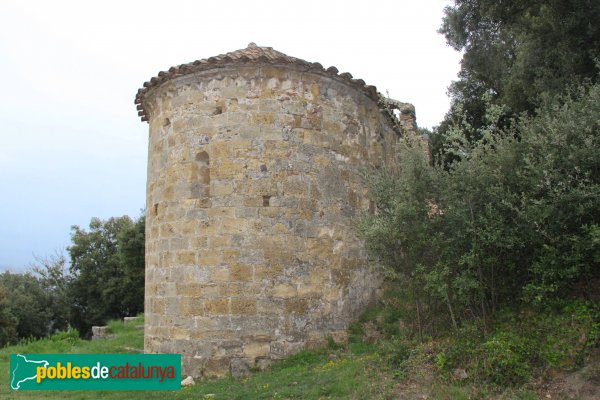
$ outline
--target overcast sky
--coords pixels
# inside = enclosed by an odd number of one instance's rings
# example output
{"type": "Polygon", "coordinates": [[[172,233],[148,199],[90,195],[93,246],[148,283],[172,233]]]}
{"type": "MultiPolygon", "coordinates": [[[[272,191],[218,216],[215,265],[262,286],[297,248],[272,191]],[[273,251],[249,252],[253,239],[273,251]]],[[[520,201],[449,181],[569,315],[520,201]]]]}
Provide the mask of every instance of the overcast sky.
{"type": "Polygon", "coordinates": [[[32,264],[35,255],[44,257],[70,245],[70,225],[87,226],[91,217],[138,216],[145,203],[146,164],[148,125],[139,121],[133,101],[138,88],[160,71],[181,64],[246,47],[249,42],[272,47],[286,54],[347,72],[399,100],[415,104],[418,126],[431,127],[439,124],[448,108],[447,88],[458,72],[460,55],[445,45],[444,38],[437,33],[447,0],[338,1],[231,1],[53,1],[0,0],[0,74],[3,83],[0,95],[0,269],[20,270],[32,264]]]}

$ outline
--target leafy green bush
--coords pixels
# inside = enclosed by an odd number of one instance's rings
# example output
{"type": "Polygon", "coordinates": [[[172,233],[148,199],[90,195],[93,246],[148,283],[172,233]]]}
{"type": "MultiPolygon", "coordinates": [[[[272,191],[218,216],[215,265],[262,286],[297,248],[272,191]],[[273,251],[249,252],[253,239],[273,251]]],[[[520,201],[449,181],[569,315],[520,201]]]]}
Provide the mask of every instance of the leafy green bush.
{"type": "Polygon", "coordinates": [[[546,376],[550,370],[568,370],[580,367],[592,348],[599,344],[598,327],[600,320],[600,313],[597,305],[579,300],[551,302],[539,308],[527,308],[516,311],[512,309],[505,309],[497,314],[487,335],[483,331],[483,326],[475,321],[465,324],[457,331],[437,346],[434,358],[434,363],[442,375],[450,376],[455,368],[461,368],[466,370],[471,380],[486,383],[496,387],[515,386],[523,383],[533,376],[546,376]]]}
{"type": "Polygon", "coordinates": [[[579,87],[562,97],[547,100],[535,118],[521,118],[515,131],[499,131],[492,122],[498,115],[490,106],[489,125],[482,131],[483,139],[473,144],[462,138],[460,129],[454,130],[455,140],[449,144],[460,157],[449,169],[441,165],[429,165],[423,154],[421,140],[408,137],[400,144],[397,160],[369,176],[377,212],[363,215],[358,225],[373,260],[405,287],[405,303],[412,303],[411,312],[404,314],[415,322],[420,334],[434,335],[450,325],[456,329],[467,320],[481,319],[487,331],[491,316],[499,309],[522,300],[539,304],[567,295],[577,289],[579,296],[591,296],[599,289],[591,283],[600,276],[600,104],[600,85],[579,87]]]}
{"type": "Polygon", "coordinates": [[[528,352],[523,338],[519,336],[514,336],[506,332],[500,332],[488,338],[481,345],[480,349],[482,358],[478,367],[479,371],[488,381],[494,385],[503,386],[509,386],[524,383],[531,374],[531,369],[528,363],[528,352]]]}
{"type": "Polygon", "coordinates": [[[8,335],[8,341],[13,343],[22,338],[41,338],[53,332],[54,324],[53,317],[54,311],[50,296],[50,292],[45,290],[40,279],[29,272],[20,274],[7,271],[0,275],[0,303],[4,303],[0,314],[4,314],[3,320],[8,322],[0,322],[0,340],[1,340],[4,323],[8,330],[13,332],[13,336],[8,335]]]}
{"type": "Polygon", "coordinates": [[[74,343],[80,340],[79,333],[77,329],[70,327],[67,330],[58,332],[50,336],[49,339],[56,342],[58,341],[62,341],[74,343]]]}
{"type": "MultiPolygon", "coordinates": [[[[450,132],[456,127],[465,132],[464,137],[473,142],[482,138],[482,128],[487,125],[486,116],[492,106],[499,113],[494,125],[506,127],[513,122],[513,118],[525,112],[533,114],[545,95],[555,95],[564,91],[567,86],[584,82],[588,79],[598,81],[598,60],[600,56],[600,30],[595,21],[600,20],[600,3],[584,0],[519,1],[472,0],[455,0],[453,5],[446,6],[444,19],[440,32],[444,34],[449,45],[463,52],[458,80],[451,84],[449,92],[452,102],[450,109],[434,136],[433,147],[437,149],[444,147],[444,142],[451,138],[450,132]]],[[[449,162],[456,158],[455,154],[442,154],[449,162]]]]}
{"type": "Polygon", "coordinates": [[[104,219],[92,218],[88,230],[73,225],[71,236],[72,244],[68,249],[71,259],[70,271],[73,276],[68,288],[71,311],[71,323],[84,335],[90,335],[92,325],[101,325],[112,319],[119,319],[125,316],[131,316],[143,311],[144,299],[144,237],[145,217],[141,216],[134,220],[127,216],[104,219]]]}

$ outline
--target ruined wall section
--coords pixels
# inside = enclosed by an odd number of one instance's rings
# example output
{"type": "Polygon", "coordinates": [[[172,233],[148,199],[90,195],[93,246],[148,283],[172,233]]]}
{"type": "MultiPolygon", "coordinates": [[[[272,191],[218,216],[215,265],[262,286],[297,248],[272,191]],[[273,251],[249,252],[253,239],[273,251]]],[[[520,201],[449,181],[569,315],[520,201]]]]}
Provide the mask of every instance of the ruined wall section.
{"type": "Polygon", "coordinates": [[[326,336],[343,331],[373,298],[381,279],[368,268],[364,248],[356,236],[352,218],[360,211],[369,208],[368,192],[359,174],[364,167],[378,164],[394,151],[396,136],[374,100],[332,76],[304,71],[294,65],[252,64],[213,69],[172,79],[146,93],[143,104],[150,124],[147,194],[145,348],[147,352],[182,353],[184,375],[218,376],[274,358],[281,358],[306,346],[322,344],[326,336]]]}

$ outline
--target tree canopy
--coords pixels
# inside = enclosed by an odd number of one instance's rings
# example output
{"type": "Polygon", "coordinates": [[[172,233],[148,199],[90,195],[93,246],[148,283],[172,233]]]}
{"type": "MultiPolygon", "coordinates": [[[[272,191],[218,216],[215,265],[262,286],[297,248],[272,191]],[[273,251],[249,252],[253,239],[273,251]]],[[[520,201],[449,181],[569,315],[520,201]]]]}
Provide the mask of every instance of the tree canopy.
{"type": "Polygon", "coordinates": [[[376,172],[371,178],[377,213],[364,215],[360,227],[370,253],[376,261],[400,278],[400,283],[411,289],[420,310],[429,310],[429,316],[456,326],[464,319],[480,318],[484,321],[500,307],[524,302],[534,303],[572,294],[592,298],[598,290],[595,283],[600,276],[600,119],[600,84],[582,87],[541,105],[538,116],[521,118],[512,129],[520,131],[518,139],[510,131],[486,133],[485,139],[460,148],[461,158],[448,166],[428,164],[419,145],[406,139],[395,168],[376,172]]]}
{"type": "Polygon", "coordinates": [[[457,326],[469,319],[487,320],[499,307],[538,302],[573,295],[591,298],[598,294],[595,283],[600,276],[600,92],[600,2],[584,0],[455,0],[454,5],[446,8],[441,30],[449,45],[463,53],[459,79],[450,86],[451,107],[445,119],[432,136],[436,159],[432,165],[422,155],[422,151],[407,137],[398,155],[397,164],[385,171],[375,171],[372,176],[372,192],[377,208],[376,215],[365,215],[360,226],[371,255],[410,288],[407,298],[412,298],[420,325],[432,327],[437,323],[457,326]]]}
{"type": "Polygon", "coordinates": [[[68,248],[71,259],[70,273],[74,276],[69,288],[72,303],[72,324],[82,332],[89,332],[91,326],[105,323],[108,319],[134,315],[143,311],[144,297],[144,236],[145,222],[143,216],[133,221],[128,215],[104,221],[94,217],[89,224],[89,231],[76,226],[72,227],[71,239],[73,244],[68,248]]]}
{"type": "Polygon", "coordinates": [[[468,140],[479,140],[483,136],[480,128],[487,125],[486,114],[488,104],[499,106],[501,111],[495,123],[502,127],[510,126],[512,118],[524,112],[532,114],[545,98],[562,93],[567,86],[580,84],[587,80],[597,81],[600,55],[600,2],[592,0],[517,0],[507,1],[485,0],[456,0],[454,6],[447,7],[440,32],[445,36],[448,44],[463,54],[459,79],[450,86],[449,93],[452,99],[451,108],[439,128],[436,140],[437,150],[443,148],[444,136],[458,124],[462,127],[468,140]]]}

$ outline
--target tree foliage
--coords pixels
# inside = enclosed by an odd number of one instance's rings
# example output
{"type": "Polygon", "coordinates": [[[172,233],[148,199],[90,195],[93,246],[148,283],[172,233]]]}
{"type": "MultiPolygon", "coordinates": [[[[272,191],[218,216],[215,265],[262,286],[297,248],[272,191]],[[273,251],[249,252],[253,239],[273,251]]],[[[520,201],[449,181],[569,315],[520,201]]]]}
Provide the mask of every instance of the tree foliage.
{"type": "MultiPolygon", "coordinates": [[[[488,103],[501,108],[501,117],[497,120],[501,127],[509,127],[512,119],[524,112],[533,113],[544,97],[552,97],[563,92],[566,87],[580,84],[586,80],[596,81],[598,76],[597,64],[600,55],[600,2],[589,0],[516,0],[499,2],[494,0],[455,0],[455,5],[445,9],[445,15],[440,32],[445,35],[448,45],[464,53],[458,80],[451,85],[449,92],[452,99],[452,106],[438,130],[438,151],[451,127],[460,126],[469,141],[481,139],[482,135],[479,128],[486,125],[485,117],[488,103]]],[[[448,162],[457,158],[451,156],[445,156],[448,162]]]]}
{"type": "Polygon", "coordinates": [[[60,252],[48,257],[37,257],[35,263],[24,273],[3,272],[0,276],[0,346],[17,341],[22,338],[39,338],[75,326],[83,335],[88,335],[92,325],[103,325],[108,319],[134,315],[144,310],[144,216],[134,220],[126,216],[104,220],[96,218],[91,219],[89,232],[74,225],[72,231],[72,244],[68,249],[72,261],[68,269],[66,257],[60,252]]]}
{"type": "Polygon", "coordinates": [[[8,344],[16,342],[17,337],[17,331],[16,329],[18,321],[10,311],[10,306],[9,299],[2,285],[0,285],[0,348],[8,344]]]}
{"type": "Polygon", "coordinates": [[[67,329],[70,323],[70,302],[68,288],[71,282],[71,277],[67,267],[65,255],[61,252],[57,251],[54,255],[46,257],[36,257],[36,262],[30,268],[32,272],[36,275],[39,285],[46,295],[47,299],[48,317],[48,325],[49,333],[67,329]]]}
{"type": "Polygon", "coordinates": [[[412,288],[417,309],[425,310],[430,319],[437,315],[437,322],[457,326],[465,319],[479,318],[485,322],[501,306],[521,300],[538,302],[577,291],[581,296],[598,290],[591,283],[600,273],[600,84],[581,88],[542,104],[537,117],[521,117],[512,130],[502,131],[488,124],[482,140],[472,143],[458,129],[447,149],[461,156],[450,167],[428,164],[420,147],[407,140],[399,154],[398,164],[374,175],[372,183],[378,213],[364,216],[360,226],[370,252],[377,261],[401,277],[402,282],[412,288]]]}
{"type": "Polygon", "coordinates": [[[66,292],[70,277],[66,274],[65,257],[58,252],[55,256],[37,259],[37,264],[32,266],[30,271],[23,273],[17,273],[5,272],[0,275],[0,345],[16,342],[20,338],[40,338],[68,327],[70,310],[68,296],[66,292]]]}
{"type": "Polygon", "coordinates": [[[105,323],[108,319],[134,315],[143,310],[144,292],[144,218],[140,217],[135,221],[127,216],[112,218],[105,221],[95,218],[91,220],[88,231],[77,226],[72,227],[72,245],[68,248],[71,258],[70,270],[73,277],[69,290],[72,303],[72,324],[81,332],[89,332],[91,326],[105,323]]]}
{"type": "Polygon", "coordinates": [[[15,327],[18,338],[27,338],[31,337],[38,338],[45,336],[49,333],[51,326],[51,313],[48,295],[43,289],[38,279],[32,274],[28,272],[22,274],[12,273],[7,271],[0,275],[0,285],[3,289],[8,301],[8,313],[15,319],[16,323],[15,327]]]}

